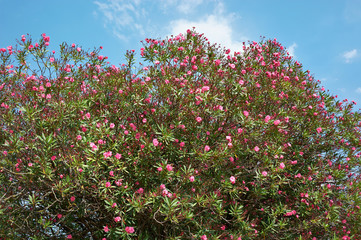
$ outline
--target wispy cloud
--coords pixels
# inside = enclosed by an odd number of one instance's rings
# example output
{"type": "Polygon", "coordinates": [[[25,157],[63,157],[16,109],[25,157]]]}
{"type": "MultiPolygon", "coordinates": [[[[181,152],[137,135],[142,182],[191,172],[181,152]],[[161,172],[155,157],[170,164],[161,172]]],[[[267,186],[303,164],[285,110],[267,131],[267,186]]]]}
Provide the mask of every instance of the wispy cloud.
{"type": "Polygon", "coordinates": [[[223,47],[229,48],[233,51],[241,51],[243,43],[250,39],[243,33],[235,30],[233,26],[236,20],[238,21],[240,17],[233,13],[226,10],[222,0],[213,0],[209,1],[201,0],[159,0],[159,2],[148,1],[104,0],[95,0],[94,3],[97,7],[95,15],[104,21],[104,27],[108,29],[111,33],[119,39],[126,41],[136,38],[147,37],[156,38],[185,33],[187,29],[195,28],[197,32],[202,33],[208,38],[210,42],[219,44],[223,47]],[[168,17],[168,22],[160,22],[148,17],[152,14],[162,14],[160,17],[168,17]],[[199,11],[201,6],[207,9],[208,11],[199,11]],[[174,14],[168,14],[171,10],[174,14]]]}
{"type": "Polygon", "coordinates": [[[361,21],[361,2],[358,0],[347,0],[345,1],[344,16],[345,20],[349,23],[360,23],[361,21]]]}
{"type": "Polygon", "coordinates": [[[122,40],[128,40],[127,35],[129,35],[129,31],[131,32],[135,32],[139,34],[144,35],[145,31],[143,26],[139,23],[142,18],[144,18],[145,12],[144,8],[140,7],[140,0],[133,1],[115,0],[108,0],[106,1],[93,1],[98,7],[98,11],[102,13],[104,17],[104,26],[109,29],[115,36],[122,40]],[[127,32],[127,34],[124,33],[127,32]]]}
{"type": "Polygon", "coordinates": [[[350,63],[353,59],[357,57],[358,53],[357,49],[353,49],[353,50],[348,51],[343,54],[342,56],[344,59],[346,63],[350,63]]]}
{"type": "Polygon", "coordinates": [[[234,14],[225,12],[222,2],[218,2],[216,5],[212,14],[206,14],[199,17],[199,20],[193,21],[183,18],[171,21],[168,35],[177,35],[180,33],[184,33],[187,29],[191,29],[194,27],[197,32],[202,33],[208,38],[211,43],[215,43],[219,44],[223,47],[229,48],[233,51],[241,51],[243,46],[242,42],[249,40],[247,36],[240,34],[235,34],[232,24],[235,18],[234,14]]]}
{"type": "Polygon", "coordinates": [[[163,8],[164,11],[175,10],[183,14],[189,14],[195,11],[197,7],[203,3],[205,2],[202,0],[160,0],[160,4],[161,8],[163,8]]]}
{"type": "Polygon", "coordinates": [[[178,5],[177,9],[182,13],[188,14],[189,13],[193,11],[193,9],[194,9],[201,4],[202,4],[203,0],[184,0],[179,4],[178,5]]]}
{"type": "Polygon", "coordinates": [[[203,3],[203,0],[161,0],[161,4],[163,7],[163,8],[168,10],[171,9],[175,9],[179,12],[183,14],[189,14],[193,12],[197,7],[203,3]]]}
{"type": "Polygon", "coordinates": [[[355,92],[361,94],[361,87],[360,87],[356,89],[355,92]]]}
{"type": "Polygon", "coordinates": [[[295,49],[299,46],[295,43],[292,44],[292,45],[287,48],[289,54],[295,58],[296,58],[295,51],[295,49]]]}

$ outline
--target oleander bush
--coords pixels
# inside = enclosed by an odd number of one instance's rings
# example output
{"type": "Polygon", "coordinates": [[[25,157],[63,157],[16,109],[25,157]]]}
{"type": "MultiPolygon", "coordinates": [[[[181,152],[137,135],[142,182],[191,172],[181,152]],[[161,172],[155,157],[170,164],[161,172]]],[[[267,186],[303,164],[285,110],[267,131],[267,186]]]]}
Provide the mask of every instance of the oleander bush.
{"type": "Polygon", "coordinates": [[[140,52],[142,63],[136,63],[136,51],[126,51],[126,62],[118,67],[107,62],[107,57],[100,55],[101,48],[87,51],[76,45],[62,44],[57,52],[49,50],[49,37],[44,34],[38,42],[32,40],[30,36],[23,36],[17,44],[0,50],[0,236],[4,239],[294,239],[361,239],[360,126],[360,112],[353,109],[355,102],[339,101],[322,87],[275,39],[247,43],[236,53],[209,42],[202,34],[189,29],[186,34],[162,40],[146,39],[140,52]]]}

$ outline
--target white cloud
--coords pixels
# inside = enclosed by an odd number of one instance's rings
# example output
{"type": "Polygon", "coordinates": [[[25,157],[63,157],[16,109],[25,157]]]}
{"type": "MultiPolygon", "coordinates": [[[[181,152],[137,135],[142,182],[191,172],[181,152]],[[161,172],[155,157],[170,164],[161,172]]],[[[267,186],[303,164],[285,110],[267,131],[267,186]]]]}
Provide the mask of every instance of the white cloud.
{"type": "Polygon", "coordinates": [[[104,27],[108,29],[114,36],[123,41],[128,41],[133,38],[148,35],[147,37],[157,38],[163,36],[177,35],[180,33],[185,33],[187,29],[195,28],[198,33],[204,33],[204,36],[208,38],[211,43],[216,43],[237,52],[242,51],[243,43],[250,39],[240,32],[236,32],[232,26],[235,21],[239,22],[239,17],[232,13],[226,11],[222,0],[213,0],[209,1],[201,0],[161,0],[156,3],[149,1],[142,1],[138,0],[134,1],[120,0],[95,0],[94,3],[97,7],[95,15],[104,21],[104,27]],[[153,10],[163,10],[163,14],[166,16],[173,12],[169,22],[163,22],[159,25],[149,17],[153,10]],[[207,6],[212,8],[211,12],[207,13],[197,14],[196,18],[186,17],[190,14],[194,14],[196,10],[201,13],[198,8],[207,6]]]}
{"type": "Polygon", "coordinates": [[[287,48],[289,54],[295,58],[296,58],[295,53],[295,49],[299,46],[295,43],[292,44],[292,45],[287,48]]]}
{"type": "Polygon", "coordinates": [[[224,9],[223,4],[219,2],[215,8],[215,13],[208,15],[203,16],[197,21],[193,21],[186,19],[180,19],[171,21],[168,37],[170,35],[177,35],[181,33],[185,33],[186,30],[195,27],[196,32],[204,34],[212,44],[214,43],[221,44],[222,47],[228,48],[233,51],[240,52],[242,51],[243,43],[249,39],[243,35],[236,35],[232,27],[232,23],[234,20],[234,15],[224,13],[224,9]]]}
{"type": "Polygon", "coordinates": [[[189,14],[193,12],[194,12],[195,9],[205,1],[202,0],[161,0],[160,3],[161,8],[166,12],[167,11],[171,11],[175,9],[179,12],[183,14],[189,14]]]}
{"type": "Polygon", "coordinates": [[[356,93],[360,93],[361,95],[361,87],[357,88],[355,91],[356,93]]]}
{"type": "Polygon", "coordinates": [[[105,1],[93,1],[98,6],[98,10],[104,15],[104,25],[106,28],[110,28],[111,32],[117,37],[122,40],[127,40],[127,36],[122,33],[129,30],[133,32],[137,32],[144,35],[144,30],[142,25],[138,23],[140,18],[144,15],[144,9],[139,7],[140,3],[139,0],[135,1],[113,0],[109,0],[105,1]]]}
{"type": "Polygon", "coordinates": [[[198,5],[202,4],[203,0],[184,0],[177,4],[177,10],[182,13],[187,14],[188,14],[194,10],[198,5]]]}
{"type": "Polygon", "coordinates": [[[353,49],[353,50],[348,51],[343,54],[343,58],[344,58],[346,63],[350,63],[356,56],[357,58],[358,53],[357,49],[353,49]]]}

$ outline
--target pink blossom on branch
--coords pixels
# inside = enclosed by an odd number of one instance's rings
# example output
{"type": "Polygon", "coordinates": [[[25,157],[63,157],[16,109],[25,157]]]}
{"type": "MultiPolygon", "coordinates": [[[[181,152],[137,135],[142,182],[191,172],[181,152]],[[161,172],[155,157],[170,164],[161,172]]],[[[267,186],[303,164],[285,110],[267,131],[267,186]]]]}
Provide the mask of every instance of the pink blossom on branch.
{"type": "Polygon", "coordinates": [[[319,127],[316,129],[318,133],[321,133],[322,132],[322,128],[320,127],[319,127]]]}
{"type": "Polygon", "coordinates": [[[134,233],[134,231],[135,231],[133,227],[125,227],[125,231],[129,234],[134,233]]]}
{"type": "Polygon", "coordinates": [[[156,148],[159,144],[159,143],[157,139],[153,139],[153,144],[156,148]]]}
{"type": "Polygon", "coordinates": [[[236,177],[232,176],[230,178],[230,182],[233,184],[235,184],[236,179],[234,178],[236,177]]]}

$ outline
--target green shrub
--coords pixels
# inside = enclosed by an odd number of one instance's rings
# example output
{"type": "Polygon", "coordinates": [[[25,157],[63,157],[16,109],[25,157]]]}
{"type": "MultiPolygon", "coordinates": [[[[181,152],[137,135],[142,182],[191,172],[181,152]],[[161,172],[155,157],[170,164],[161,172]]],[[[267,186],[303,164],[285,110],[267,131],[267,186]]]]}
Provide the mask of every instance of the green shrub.
{"type": "Polygon", "coordinates": [[[354,102],[338,101],[321,87],[317,81],[295,61],[276,40],[263,40],[259,43],[253,42],[234,53],[211,44],[201,34],[188,30],[186,34],[163,40],[146,39],[140,53],[145,63],[136,65],[134,51],[126,52],[127,62],[119,67],[109,64],[97,48],[90,53],[74,45],[61,44],[59,56],[48,50],[49,37],[44,34],[37,44],[24,36],[15,48],[0,49],[0,72],[0,236],[6,239],[104,239],[341,239],[361,239],[360,182],[360,113],[352,110],[354,102]]]}

